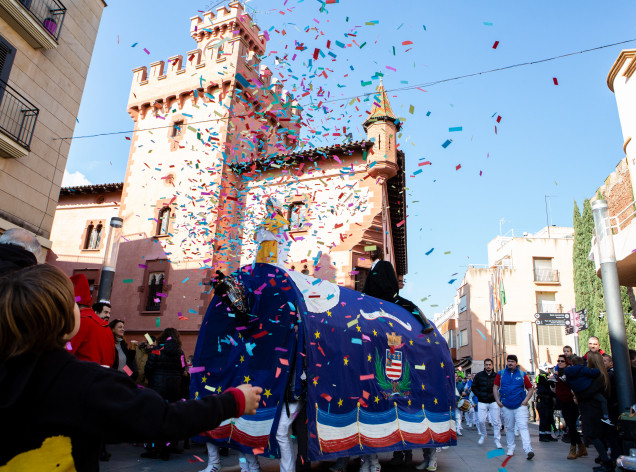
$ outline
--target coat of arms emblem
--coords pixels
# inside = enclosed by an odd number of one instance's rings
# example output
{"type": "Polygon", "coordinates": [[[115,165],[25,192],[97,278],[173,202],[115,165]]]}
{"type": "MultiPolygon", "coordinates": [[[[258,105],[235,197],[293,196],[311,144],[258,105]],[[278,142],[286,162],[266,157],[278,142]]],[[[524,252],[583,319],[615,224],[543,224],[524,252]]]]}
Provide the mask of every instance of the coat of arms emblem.
{"type": "Polygon", "coordinates": [[[402,337],[393,332],[392,334],[387,333],[387,337],[389,348],[386,350],[384,362],[384,373],[382,370],[382,363],[378,352],[376,348],[376,359],[375,363],[376,379],[380,387],[384,390],[391,390],[391,395],[402,394],[407,394],[410,387],[410,373],[408,363],[403,357],[402,351],[397,349],[402,346],[402,337]]]}

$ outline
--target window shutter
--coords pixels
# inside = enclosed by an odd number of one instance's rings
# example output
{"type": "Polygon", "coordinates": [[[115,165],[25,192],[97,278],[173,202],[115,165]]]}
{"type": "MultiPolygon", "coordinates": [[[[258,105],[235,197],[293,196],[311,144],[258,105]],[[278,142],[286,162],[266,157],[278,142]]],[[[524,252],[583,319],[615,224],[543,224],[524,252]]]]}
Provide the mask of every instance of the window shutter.
{"type": "Polygon", "coordinates": [[[0,36],[0,80],[7,82],[15,53],[15,49],[7,42],[0,36]]]}

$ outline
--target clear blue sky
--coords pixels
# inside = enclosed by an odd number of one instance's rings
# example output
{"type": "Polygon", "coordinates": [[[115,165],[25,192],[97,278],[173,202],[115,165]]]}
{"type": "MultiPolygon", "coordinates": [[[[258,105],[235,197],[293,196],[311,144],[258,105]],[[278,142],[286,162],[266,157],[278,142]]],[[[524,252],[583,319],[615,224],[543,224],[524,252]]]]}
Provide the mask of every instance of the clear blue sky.
{"type": "MultiPolygon", "coordinates": [[[[534,232],[546,225],[545,195],[550,195],[552,225],[572,225],[573,202],[592,196],[625,153],[614,95],[606,86],[607,73],[621,49],[636,48],[635,42],[553,61],[429,86],[388,93],[395,113],[406,119],[399,142],[407,157],[408,242],[409,272],[403,295],[416,301],[429,316],[450,304],[467,265],[487,263],[486,243],[498,234],[503,217],[502,232],[534,232]],[[417,167],[424,159],[432,162],[432,166],[417,167]],[[448,138],[453,141],[446,149],[441,146],[448,138]],[[463,131],[448,131],[459,126],[463,131]]],[[[328,103],[329,114],[308,108],[320,87],[330,92],[330,99],[359,96],[372,91],[379,82],[376,73],[382,73],[387,90],[427,83],[491,69],[536,60],[635,38],[636,3],[631,0],[599,1],[409,1],[345,0],[325,6],[316,0],[248,1],[262,30],[272,28],[265,63],[285,77],[287,89],[300,88],[300,78],[312,82],[314,92],[300,101],[324,133],[346,126],[358,140],[365,137],[360,123],[365,119],[346,100],[328,103]],[[338,57],[321,58],[309,67],[308,61],[317,47],[338,57]],[[289,52],[288,61],[275,66],[274,56],[280,57],[289,52]],[[340,47],[334,43],[352,44],[352,40],[365,47],[340,47]],[[316,68],[324,67],[328,77],[308,77],[322,71],[316,68]],[[307,47],[306,51],[294,51],[295,41],[307,47]]],[[[217,3],[212,1],[110,0],[102,19],[74,136],[133,129],[133,123],[126,111],[133,68],[191,50],[196,45],[189,35],[189,18],[217,3]]],[[[130,144],[122,135],[73,140],[66,170],[92,183],[123,182],[130,144]]],[[[308,137],[319,147],[334,142],[316,135],[308,137]]],[[[357,107],[369,111],[369,101],[357,107]]]]}

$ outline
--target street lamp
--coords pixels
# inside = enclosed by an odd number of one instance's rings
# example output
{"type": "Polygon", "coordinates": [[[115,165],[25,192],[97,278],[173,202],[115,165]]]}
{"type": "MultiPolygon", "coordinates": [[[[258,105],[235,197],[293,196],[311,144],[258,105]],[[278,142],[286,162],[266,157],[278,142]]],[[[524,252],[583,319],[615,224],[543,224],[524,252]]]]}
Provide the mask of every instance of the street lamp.
{"type": "Polygon", "coordinates": [[[606,315],[614,365],[617,393],[620,411],[629,411],[634,394],[630,362],[626,336],[625,321],[622,306],[612,231],[609,219],[607,202],[603,200],[597,200],[591,204],[593,213],[601,274],[606,310],[606,315]]]}
{"type": "Polygon", "coordinates": [[[106,250],[103,264],[101,272],[97,301],[110,303],[111,294],[118,254],[121,232],[123,224],[123,219],[118,217],[112,217],[110,223],[110,229],[106,245],[106,250]]]}

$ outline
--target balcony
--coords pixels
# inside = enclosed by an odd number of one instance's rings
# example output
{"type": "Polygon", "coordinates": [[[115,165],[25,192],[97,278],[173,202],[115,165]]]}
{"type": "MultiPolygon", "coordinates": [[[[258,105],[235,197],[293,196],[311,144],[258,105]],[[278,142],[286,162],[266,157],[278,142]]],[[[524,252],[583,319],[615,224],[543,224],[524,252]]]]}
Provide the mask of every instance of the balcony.
{"type": "Polygon", "coordinates": [[[543,301],[536,304],[537,313],[563,313],[563,306],[555,302],[549,302],[543,301]]]}
{"type": "Polygon", "coordinates": [[[64,5],[58,0],[0,0],[0,16],[8,23],[35,49],[53,49],[57,47],[57,42],[66,12],[64,5]]]}
{"type": "Polygon", "coordinates": [[[13,88],[4,82],[0,80],[0,155],[4,157],[23,157],[28,154],[33,133],[39,112],[37,108],[13,88]]]}
{"type": "Polygon", "coordinates": [[[560,283],[559,276],[559,271],[551,269],[534,269],[534,283],[545,283],[552,284],[552,283],[556,284],[560,283]]]}

